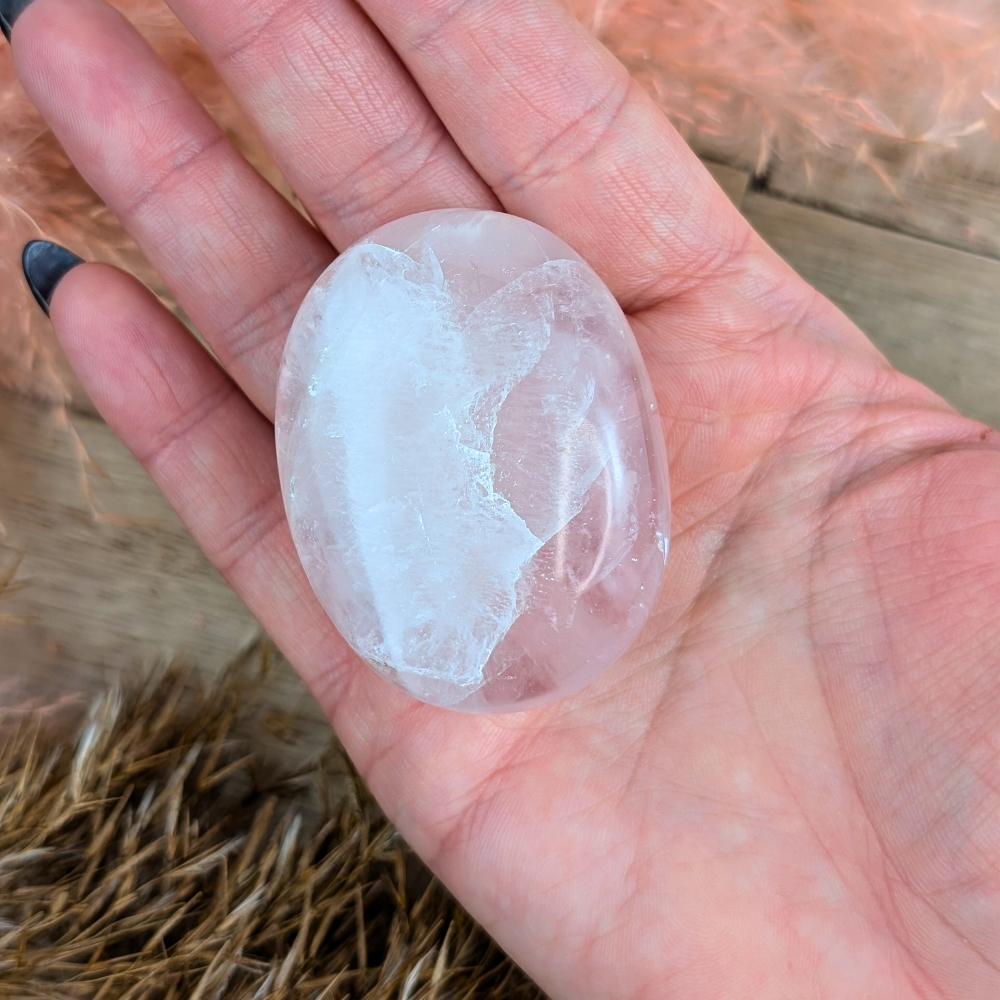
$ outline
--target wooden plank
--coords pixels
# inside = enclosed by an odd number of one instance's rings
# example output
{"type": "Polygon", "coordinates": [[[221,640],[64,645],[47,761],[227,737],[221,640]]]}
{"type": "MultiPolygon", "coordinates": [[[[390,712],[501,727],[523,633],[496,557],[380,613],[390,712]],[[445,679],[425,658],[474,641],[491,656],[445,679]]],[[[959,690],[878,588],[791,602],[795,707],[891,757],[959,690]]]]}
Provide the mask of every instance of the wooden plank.
{"type": "Polygon", "coordinates": [[[727,196],[735,205],[739,207],[748,188],[750,180],[750,173],[717,161],[705,160],[704,164],[727,196]]]}
{"type": "Polygon", "coordinates": [[[58,343],[51,325],[28,295],[21,281],[13,282],[6,281],[3,291],[14,291],[0,309],[0,322],[4,334],[0,341],[0,391],[24,397],[44,407],[66,401],[75,412],[97,416],[96,410],[77,379],[58,343]]]}
{"type": "Polygon", "coordinates": [[[764,153],[760,141],[750,136],[742,136],[736,139],[713,135],[695,130],[690,130],[681,133],[697,155],[705,161],[728,165],[732,168],[745,173],[750,177],[765,170],[768,165],[766,158],[762,160],[764,153]]]}
{"type": "Polygon", "coordinates": [[[978,253],[1000,257],[1000,186],[956,173],[921,176],[905,163],[874,159],[867,164],[848,164],[829,159],[813,164],[808,174],[804,169],[777,163],[767,179],[767,190],[780,196],[832,210],[846,216],[978,253]]]}
{"type": "Polygon", "coordinates": [[[842,308],[901,370],[925,383],[968,415],[1000,428],[1000,261],[994,260],[875,227],[752,191],[744,201],[744,211],[751,224],[799,273],[842,308]]]}
{"type": "MultiPolygon", "coordinates": [[[[222,668],[260,632],[256,622],[206,559],[150,479],[103,422],[90,416],[74,415],[69,430],[58,412],[0,391],[0,518],[6,530],[0,545],[0,578],[20,560],[12,589],[0,595],[0,705],[32,697],[88,696],[118,676],[174,658],[192,662],[209,676],[222,668]],[[88,477],[98,516],[84,493],[75,431],[97,467],[88,477]]],[[[286,666],[276,669],[267,686],[274,712],[285,713],[288,732],[310,732],[310,746],[323,745],[330,729],[299,679],[286,666]]]]}
{"type": "Polygon", "coordinates": [[[759,168],[768,193],[863,221],[976,253],[1000,257],[1000,156],[984,156],[965,149],[928,151],[889,141],[873,142],[860,160],[845,151],[824,155],[813,153],[784,162],[773,155],[761,163],[761,150],[744,137],[738,142],[694,131],[687,139],[702,159],[728,165],[751,176],[759,168]]]}

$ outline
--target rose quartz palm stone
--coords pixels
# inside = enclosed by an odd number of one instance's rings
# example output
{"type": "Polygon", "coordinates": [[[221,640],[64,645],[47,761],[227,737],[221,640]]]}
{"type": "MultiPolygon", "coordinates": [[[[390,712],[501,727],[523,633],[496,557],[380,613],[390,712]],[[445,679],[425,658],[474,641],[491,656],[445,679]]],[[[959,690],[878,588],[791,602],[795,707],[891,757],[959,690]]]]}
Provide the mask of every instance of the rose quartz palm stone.
{"type": "Polygon", "coordinates": [[[293,540],[315,593],[346,641],[378,672],[423,701],[468,711],[499,712],[528,708],[573,693],[617,660],[645,623],[660,584],[668,547],[669,499],[664,443],[652,389],[632,331],[612,294],[580,256],[552,233],[523,219],[493,211],[443,210],[409,216],[383,226],[342,253],[308,293],[288,336],[278,388],[276,431],[281,482],[293,540]]]}

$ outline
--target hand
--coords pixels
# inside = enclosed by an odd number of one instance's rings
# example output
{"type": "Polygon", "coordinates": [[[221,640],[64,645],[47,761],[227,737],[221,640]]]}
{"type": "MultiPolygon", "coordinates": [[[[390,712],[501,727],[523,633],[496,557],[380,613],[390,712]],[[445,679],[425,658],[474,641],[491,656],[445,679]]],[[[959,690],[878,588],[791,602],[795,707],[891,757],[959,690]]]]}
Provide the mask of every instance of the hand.
{"type": "Polygon", "coordinates": [[[97,264],[75,268],[57,287],[50,309],[66,351],[96,405],[153,476],[201,545],[303,676],[375,793],[408,840],[520,964],[555,998],[992,998],[1000,995],[1000,458],[996,437],[890,367],[864,336],[761,243],[627,73],[552,1],[529,0],[171,0],[241,99],[320,231],[313,229],[254,173],[121,17],[99,0],[36,0],[17,18],[12,42],[19,75],[83,174],[123,220],[221,360],[220,369],[166,310],[127,275],[97,264]],[[277,484],[271,422],[280,348],[301,298],[338,249],[392,217],[441,206],[501,207],[550,227],[592,262],[629,313],[656,387],[670,454],[675,521],[671,559],[656,614],[632,653],[578,696],[540,711],[499,718],[460,716],[418,704],[377,678],[347,650],[310,591],[291,544],[277,484]]]}

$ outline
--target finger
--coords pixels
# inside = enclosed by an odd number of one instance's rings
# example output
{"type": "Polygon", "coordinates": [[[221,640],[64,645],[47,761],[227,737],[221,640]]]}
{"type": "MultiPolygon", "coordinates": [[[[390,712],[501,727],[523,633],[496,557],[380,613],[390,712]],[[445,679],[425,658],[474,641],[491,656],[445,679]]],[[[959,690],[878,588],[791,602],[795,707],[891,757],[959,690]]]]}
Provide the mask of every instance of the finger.
{"type": "Polygon", "coordinates": [[[353,0],[306,0],[292,4],[274,0],[170,0],[170,5],[208,53],[268,145],[287,179],[320,228],[341,248],[385,222],[413,212],[443,207],[499,207],[491,191],[466,161],[394,52],[353,0]]]}
{"type": "Polygon", "coordinates": [[[625,69],[554,0],[359,0],[403,59],[465,155],[510,211],[528,217],[561,235],[600,272],[626,309],[638,312],[727,267],[750,241],[750,230],[649,97],[630,78],[625,69]]]}
{"type": "Polygon", "coordinates": [[[264,414],[271,415],[280,354],[288,328],[305,293],[333,257],[331,246],[248,165],[201,107],[122,16],[101,0],[35,0],[18,19],[13,53],[21,80],[81,173],[121,219],[232,376],[264,414]]]}
{"type": "Polygon", "coordinates": [[[294,551],[279,490],[272,427],[170,312],[132,277],[107,265],[85,264],[73,269],[59,282],[51,301],[51,317],[67,356],[100,413],[148,471],[199,544],[269,634],[275,636],[293,662],[310,666],[307,683],[319,690],[339,693],[350,681],[358,663],[317,602],[294,551]]]}

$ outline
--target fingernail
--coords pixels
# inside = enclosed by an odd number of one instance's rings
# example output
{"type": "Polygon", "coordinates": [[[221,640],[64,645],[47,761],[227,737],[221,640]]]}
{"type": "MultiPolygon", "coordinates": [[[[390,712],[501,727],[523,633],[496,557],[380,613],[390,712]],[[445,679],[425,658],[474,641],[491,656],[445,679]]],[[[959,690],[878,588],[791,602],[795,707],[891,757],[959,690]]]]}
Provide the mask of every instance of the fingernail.
{"type": "Polygon", "coordinates": [[[15,20],[33,0],[0,0],[0,28],[9,43],[11,37],[11,33],[15,20]]]}
{"type": "Polygon", "coordinates": [[[49,306],[56,287],[67,272],[83,262],[81,258],[65,248],[53,242],[42,240],[33,240],[26,244],[22,253],[22,267],[26,281],[35,299],[47,316],[49,312],[49,306]]]}

